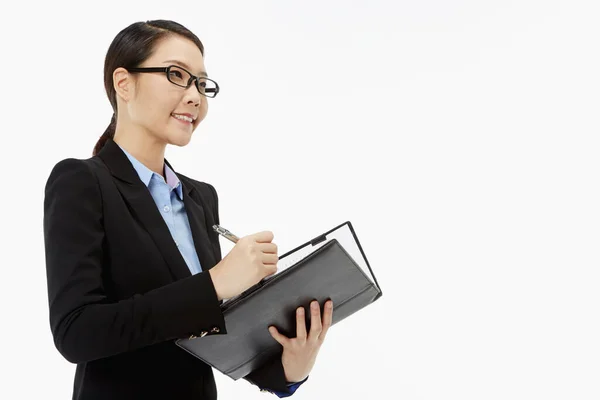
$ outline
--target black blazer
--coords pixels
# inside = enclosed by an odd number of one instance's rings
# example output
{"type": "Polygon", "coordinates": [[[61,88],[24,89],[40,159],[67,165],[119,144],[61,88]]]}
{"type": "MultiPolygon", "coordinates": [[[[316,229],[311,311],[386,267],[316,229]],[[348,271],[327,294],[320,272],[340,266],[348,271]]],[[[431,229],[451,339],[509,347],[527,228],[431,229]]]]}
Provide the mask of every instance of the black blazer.
{"type": "MultiPolygon", "coordinates": [[[[43,226],[44,230],[50,325],[56,347],[67,360],[77,364],[74,382],[73,399],[171,399],[217,399],[217,393],[212,368],[173,344],[175,339],[195,336],[228,334],[213,284],[208,271],[222,259],[218,236],[210,227],[219,222],[217,193],[212,185],[177,174],[183,185],[184,202],[203,272],[192,276],[150,194],[126,156],[114,141],[109,140],[98,155],[84,160],[70,158],[60,161],[53,167],[45,187],[43,226]]],[[[276,358],[244,379],[259,387],[289,393],[280,357],[276,358]]]]}

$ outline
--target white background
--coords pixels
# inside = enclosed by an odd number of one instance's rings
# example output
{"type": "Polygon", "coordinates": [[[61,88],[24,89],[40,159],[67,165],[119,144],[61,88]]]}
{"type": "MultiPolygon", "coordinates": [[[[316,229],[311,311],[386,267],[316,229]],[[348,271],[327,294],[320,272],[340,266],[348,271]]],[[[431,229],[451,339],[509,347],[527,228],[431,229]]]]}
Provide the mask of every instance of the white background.
{"type": "MultiPolygon", "coordinates": [[[[118,31],[135,21],[159,18],[175,19],[194,31],[205,44],[207,72],[223,87],[188,147],[168,149],[167,156],[177,171],[213,184],[219,192],[221,224],[240,235],[271,229],[281,253],[346,220],[352,221],[385,294],[382,299],[332,328],[309,381],[295,394],[295,399],[600,399],[600,272],[599,108],[600,104],[599,8],[596,1],[548,0],[296,1],[71,2],[20,2],[2,7],[1,41],[3,185],[0,358],[2,399],[70,399],[74,369],[54,348],[48,321],[42,225],[43,187],[53,164],[66,157],[87,158],[113,114],[103,88],[103,61],[108,46],[118,31]]],[[[216,371],[220,399],[269,399],[245,381],[234,382],[216,371]]]]}

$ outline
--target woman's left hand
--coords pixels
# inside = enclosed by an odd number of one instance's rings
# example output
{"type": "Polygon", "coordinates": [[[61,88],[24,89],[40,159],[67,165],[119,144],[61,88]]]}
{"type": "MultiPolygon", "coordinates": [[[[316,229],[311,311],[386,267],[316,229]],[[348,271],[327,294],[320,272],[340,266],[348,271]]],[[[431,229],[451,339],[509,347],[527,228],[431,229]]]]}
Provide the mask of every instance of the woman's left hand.
{"type": "Polygon", "coordinates": [[[310,373],[315,363],[318,352],[325,339],[328,330],[332,324],[333,304],[329,299],[325,304],[322,320],[319,303],[316,301],[311,302],[311,324],[310,331],[307,336],[306,325],[305,312],[303,307],[299,307],[296,311],[296,317],[297,333],[296,338],[289,338],[283,335],[272,325],[269,330],[274,339],[283,346],[282,362],[286,378],[288,382],[298,382],[304,380],[310,373]]]}

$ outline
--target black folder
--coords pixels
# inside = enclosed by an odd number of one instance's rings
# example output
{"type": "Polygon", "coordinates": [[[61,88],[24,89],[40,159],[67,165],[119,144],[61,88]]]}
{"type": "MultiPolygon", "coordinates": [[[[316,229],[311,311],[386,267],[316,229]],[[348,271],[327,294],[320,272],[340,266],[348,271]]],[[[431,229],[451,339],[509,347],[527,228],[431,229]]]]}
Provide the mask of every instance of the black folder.
{"type": "MultiPolygon", "coordinates": [[[[281,345],[273,339],[268,330],[268,326],[275,325],[280,332],[288,337],[296,337],[296,309],[302,305],[308,311],[311,300],[319,300],[322,312],[324,302],[330,298],[334,304],[332,326],[379,299],[382,293],[351,223],[347,221],[279,257],[278,272],[255,285],[236,297],[223,302],[221,306],[227,330],[225,334],[175,340],[177,345],[234,380],[242,378],[280,353],[281,345]]],[[[307,333],[310,326],[310,313],[306,311],[307,333]]]]}

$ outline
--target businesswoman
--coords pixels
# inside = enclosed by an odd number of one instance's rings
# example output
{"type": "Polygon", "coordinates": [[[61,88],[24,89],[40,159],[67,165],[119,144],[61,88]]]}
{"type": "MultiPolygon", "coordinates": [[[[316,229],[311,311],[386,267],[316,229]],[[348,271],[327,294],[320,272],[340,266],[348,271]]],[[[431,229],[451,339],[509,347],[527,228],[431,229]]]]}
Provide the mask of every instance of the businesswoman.
{"type": "MultiPolygon", "coordinates": [[[[242,238],[223,259],[217,234],[210,227],[219,223],[217,192],[211,184],[198,181],[176,172],[164,156],[166,145],[186,146],[208,111],[208,101],[219,93],[219,86],[206,73],[203,44],[192,32],[174,21],[158,20],[132,24],[119,32],[108,49],[104,67],[105,88],[114,112],[112,120],[88,159],[63,159],[54,166],[46,183],[44,205],[44,228],[50,323],[56,347],[67,360],[76,364],[73,399],[217,399],[217,392],[211,367],[177,347],[174,339],[228,334],[220,306],[223,299],[233,297],[276,271],[277,249],[271,232],[263,231],[242,238]]],[[[332,320],[332,302],[321,305],[314,302],[310,310],[312,323],[307,328],[303,308],[297,309],[297,335],[290,339],[271,328],[271,336],[281,344],[281,354],[244,378],[249,382],[280,397],[290,396],[308,377],[332,320]]],[[[262,176],[256,183],[266,185],[262,176]]]]}

